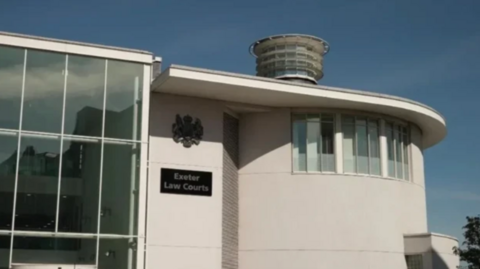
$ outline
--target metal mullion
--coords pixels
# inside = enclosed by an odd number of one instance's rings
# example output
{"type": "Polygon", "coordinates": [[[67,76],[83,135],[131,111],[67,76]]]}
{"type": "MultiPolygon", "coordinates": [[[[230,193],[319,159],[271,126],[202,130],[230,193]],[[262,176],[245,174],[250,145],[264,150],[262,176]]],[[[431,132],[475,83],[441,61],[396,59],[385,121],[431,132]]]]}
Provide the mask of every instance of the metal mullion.
{"type": "Polygon", "coordinates": [[[99,253],[100,235],[101,217],[102,195],[103,168],[104,148],[105,125],[106,111],[107,86],[108,80],[108,58],[105,61],[105,66],[104,89],[104,98],[103,102],[102,121],[102,126],[101,135],[102,133],[101,142],[100,164],[99,187],[98,207],[97,218],[97,234],[96,255],[96,265],[98,268],[99,258],[99,253]]]}
{"type": "Polygon", "coordinates": [[[18,134],[18,129],[16,130],[10,129],[0,128],[0,133],[5,134],[7,133],[18,134]]]}
{"type": "Polygon", "coordinates": [[[58,178],[57,197],[56,210],[55,229],[55,233],[59,232],[58,231],[59,214],[60,208],[61,185],[62,175],[63,150],[63,140],[65,120],[66,95],[67,91],[68,69],[68,62],[69,56],[67,53],[65,60],[64,83],[63,101],[62,114],[61,132],[60,137],[60,155],[59,159],[58,178]]]}
{"type": "Polygon", "coordinates": [[[10,252],[9,255],[9,266],[11,267],[13,255],[14,231],[15,224],[17,192],[18,188],[19,168],[21,144],[21,136],[23,120],[24,96],[26,80],[26,71],[28,51],[26,48],[24,51],[24,63],[23,70],[22,87],[21,98],[20,111],[19,128],[17,144],[17,150],[15,176],[13,203],[12,215],[11,232],[10,252]]]}
{"type": "Polygon", "coordinates": [[[0,129],[0,134],[3,136],[18,136],[18,131],[13,132],[9,132],[1,130],[0,129]]]}
{"type": "MultiPolygon", "coordinates": [[[[136,142],[132,147],[131,165],[132,165],[131,171],[130,186],[130,197],[129,220],[129,234],[132,235],[136,232],[134,232],[135,221],[139,221],[135,219],[135,199],[138,198],[138,189],[136,189],[136,184],[135,180],[137,175],[137,163],[138,150],[137,150],[139,146],[136,142]]],[[[137,77],[134,84],[134,92],[133,96],[134,102],[133,114],[132,139],[136,139],[138,132],[138,117],[139,89],[139,83],[140,77],[137,77]]],[[[132,263],[134,253],[132,249],[129,249],[127,258],[128,264],[132,263]]],[[[135,239],[130,238],[128,243],[132,244],[135,239]]]]}
{"type": "Polygon", "coordinates": [[[104,139],[105,144],[109,144],[124,145],[137,145],[142,143],[139,142],[132,142],[116,141],[111,141],[107,139],[104,139]]]}
{"type": "Polygon", "coordinates": [[[47,139],[58,139],[60,138],[60,134],[48,133],[38,132],[22,131],[22,135],[25,137],[34,137],[38,138],[39,137],[47,139]]]}
{"type": "MultiPolygon", "coordinates": [[[[140,144],[140,162],[138,202],[138,218],[137,223],[138,246],[142,245],[140,249],[137,248],[137,269],[148,268],[147,262],[147,240],[146,236],[148,233],[147,217],[148,211],[148,187],[149,183],[148,174],[148,162],[147,164],[149,153],[149,129],[148,131],[149,123],[149,112],[150,84],[152,77],[151,72],[148,73],[144,73],[142,97],[142,103],[143,101],[141,116],[141,138],[142,144],[140,144]],[[147,81],[150,83],[145,83],[147,81]]],[[[147,67],[145,64],[144,70],[149,68],[152,70],[151,66],[147,67]]]]}

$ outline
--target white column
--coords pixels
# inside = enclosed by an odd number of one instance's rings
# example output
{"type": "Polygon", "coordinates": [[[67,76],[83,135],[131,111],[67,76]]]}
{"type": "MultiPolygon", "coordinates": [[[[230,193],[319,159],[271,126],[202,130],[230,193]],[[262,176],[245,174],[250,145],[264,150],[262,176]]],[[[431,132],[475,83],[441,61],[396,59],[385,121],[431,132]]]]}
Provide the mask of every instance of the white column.
{"type": "Polygon", "coordinates": [[[384,119],[380,119],[380,153],[381,169],[381,173],[382,177],[388,177],[388,160],[387,141],[386,134],[385,121],[384,119]]]}
{"type": "Polygon", "coordinates": [[[148,170],[149,126],[150,89],[151,73],[152,66],[148,65],[144,65],[143,81],[141,121],[141,137],[137,138],[142,141],[140,155],[140,168],[139,189],[137,193],[138,197],[138,231],[137,260],[137,264],[136,268],[140,269],[143,268],[150,268],[144,264],[146,263],[146,255],[148,255],[146,236],[147,232],[146,227],[147,204],[148,176],[148,170]]]}
{"type": "Polygon", "coordinates": [[[341,114],[337,113],[335,117],[335,144],[334,148],[336,169],[336,173],[342,174],[343,172],[343,134],[341,128],[341,114]]]}

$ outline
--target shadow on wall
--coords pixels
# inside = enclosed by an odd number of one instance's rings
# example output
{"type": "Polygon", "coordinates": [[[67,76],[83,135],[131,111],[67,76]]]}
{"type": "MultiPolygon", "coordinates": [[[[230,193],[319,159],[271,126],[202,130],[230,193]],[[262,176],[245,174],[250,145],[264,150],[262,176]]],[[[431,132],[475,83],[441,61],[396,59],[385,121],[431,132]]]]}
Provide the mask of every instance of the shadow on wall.
{"type": "Polygon", "coordinates": [[[434,249],[431,248],[430,250],[422,254],[406,255],[406,261],[407,269],[457,269],[458,263],[455,263],[456,256],[453,255],[453,252],[451,255],[444,253],[440,253],[434,249]],[[455,258],[450,261],[453,263],[450,263],[444,259],[449,256],[453,256],[455,258]]]}
{"type": "MultiPolygon", "coordinates": [[[[432,269],[457,269],[456,265],[451,265],[449,266],[442,256],[442,254],[437,252],[435,249],[432,249],[432,269]]],[[[444,253],[443,256],[445,255],[444,253]]]]}
{"type": "MultiPolygon", "coordinates": [[[[241,155],[239,168],[241,169],[261,157],[266,155],[287,145],[290,145],[291,141],[290,110],[286,109],[275,110],[275,111],[247,114],[243,114],[240,119],[240,141],[241,155]]],[[[290,169],[291,165],[291,150],[289,147],[285,154],[278,155],[268,163],[274,163],[284,169],[286,168],[290,169]],[[279,159],[278,156],[284,156],[284,158],[279,159]]]]}

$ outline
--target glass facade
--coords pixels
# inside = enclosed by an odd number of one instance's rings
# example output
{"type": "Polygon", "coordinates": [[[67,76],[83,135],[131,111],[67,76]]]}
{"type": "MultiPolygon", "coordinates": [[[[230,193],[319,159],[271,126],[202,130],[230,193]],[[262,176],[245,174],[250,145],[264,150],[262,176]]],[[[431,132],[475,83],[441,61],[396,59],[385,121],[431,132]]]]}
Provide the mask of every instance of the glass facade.
{"type": "Polygon", "coordinates": [[[0,46],[0,268],[8,268],[11,264],[24,263],[101,264],[100,268],[112,269],[123,268],[135,269],[136,264],[135,244],[138,239],[138,197],[140,166],[142,99],[144,82],[144,64],[37,50],[0,46]]]}

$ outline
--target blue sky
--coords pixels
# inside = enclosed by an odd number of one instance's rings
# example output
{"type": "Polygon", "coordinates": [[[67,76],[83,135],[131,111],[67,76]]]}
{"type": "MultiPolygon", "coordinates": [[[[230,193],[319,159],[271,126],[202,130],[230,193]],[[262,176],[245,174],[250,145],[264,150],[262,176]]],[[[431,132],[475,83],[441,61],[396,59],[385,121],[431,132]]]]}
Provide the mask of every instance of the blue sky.
{"type": "Polygon", "coordinates": [[[426,151],[427,204],[430,230],[460,237],[466,215],[480,214],[480,143],[474,138],[480,136],[480,108],[478,103],[480,93],[480,0],[407,0],[397,1],[373,0],[297,1],[269,0],[258,1],[194,0],[98,0],[68,1],[32,0],[28,1],[0,0],[0,31],[5,31],[148,50],[164,58],[164,66],[172,63],[249,74],[254,74],[254,59],[248,55],[248,47],[253,40],[273,34],[295,32],[319,36],[330,42],[331,50],[324,60],[325,75],[320,84],[366,90],[397,95],[422,102],[435,108],[445,116],[449,130],[448,137],[440,144],[426,151]]]}

